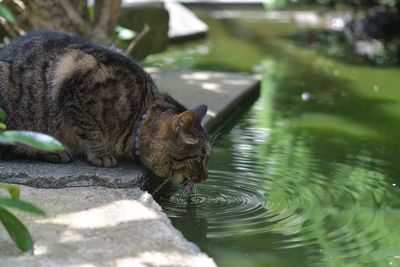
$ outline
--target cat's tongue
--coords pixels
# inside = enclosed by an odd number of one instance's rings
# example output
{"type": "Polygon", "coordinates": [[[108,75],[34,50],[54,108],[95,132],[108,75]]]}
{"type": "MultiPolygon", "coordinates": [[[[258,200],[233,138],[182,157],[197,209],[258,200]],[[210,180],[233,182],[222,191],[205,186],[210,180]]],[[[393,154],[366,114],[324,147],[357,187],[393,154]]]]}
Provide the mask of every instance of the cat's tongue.
{"type": "Polygon", "coordinates": [[[188,186],[186,188],[186,192],[189,194],[193,194],[195,191],[195,186],[196,188],[195,182],[191,181],[189,181],[188,186]]]}

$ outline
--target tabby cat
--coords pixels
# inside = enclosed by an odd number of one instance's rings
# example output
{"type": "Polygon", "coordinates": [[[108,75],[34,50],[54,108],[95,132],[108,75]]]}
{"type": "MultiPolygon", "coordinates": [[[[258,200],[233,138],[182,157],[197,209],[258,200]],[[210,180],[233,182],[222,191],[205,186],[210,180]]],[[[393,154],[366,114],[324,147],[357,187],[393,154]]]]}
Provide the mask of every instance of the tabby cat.
{"type": "Polygon", "coordinates": [[[119,50],[98,45],[80,37],[52,31],[38,31],[17,38],[0,51],[0,105],[7,113],[6,123],[9,129],[38,131],[56,137],[66,146],[67,150],[59,152],[46,152],[21,145],[15,147],[12,152],[30,158],[41,158],[54,163],[68,163],[76,156],[84,156],[91,165],[106,167],[116,166],[118,158],[126,157],[137,159],[158,176],[169,178],[176,183],[180,183],[187,179],[194,182],[201,182],[207,178],[207,164],[211,149],[205,132],[201,125],[201,121],[207,111],[207,107],[202,105],[193,110],[189,110],[168,95],[158,91],[150,76],[128,56],[119,50]]]}

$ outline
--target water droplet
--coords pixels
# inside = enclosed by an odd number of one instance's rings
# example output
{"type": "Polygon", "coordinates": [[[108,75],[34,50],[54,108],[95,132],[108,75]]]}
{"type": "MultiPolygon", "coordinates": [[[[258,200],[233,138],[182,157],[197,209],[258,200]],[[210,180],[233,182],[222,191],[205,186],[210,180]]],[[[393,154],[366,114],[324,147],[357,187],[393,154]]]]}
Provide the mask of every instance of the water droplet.
{"type": "Polygon", "coordinates": [[[301,99],[304,101],[309,101],[311,97],[311,94],[308,92],[303,92],[301,96],[301,99]]]}
{"type": "Polygon", "coordinates": [[[337,18],[332,18],[330,21],[330,25],[331,29],[335,31],[339,31],[343,30],[344,26],[345,26],[345,22],[343,18],[339,18],[339,17],[337,18]]]}
{"type": "Polygon", "coordinates": [[[395,183],[391,184],[394,186],[397,186],[397,184],[395,183]]]}

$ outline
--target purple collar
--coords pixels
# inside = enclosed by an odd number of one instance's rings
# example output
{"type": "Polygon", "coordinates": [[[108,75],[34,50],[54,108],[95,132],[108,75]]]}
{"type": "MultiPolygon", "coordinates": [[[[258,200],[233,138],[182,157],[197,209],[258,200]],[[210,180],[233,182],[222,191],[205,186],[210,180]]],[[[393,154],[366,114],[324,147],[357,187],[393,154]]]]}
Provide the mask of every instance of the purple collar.
{"type": "Polygon", "coordinates": [[[139,119],[138,123],[135,128],[134,134],[133,151],[134,156],[138,157],[140,156],[139,147],[139,136],[140,126],[143,121],[147,118],[149,111],[147,108],[141,115],[139,119]]]}

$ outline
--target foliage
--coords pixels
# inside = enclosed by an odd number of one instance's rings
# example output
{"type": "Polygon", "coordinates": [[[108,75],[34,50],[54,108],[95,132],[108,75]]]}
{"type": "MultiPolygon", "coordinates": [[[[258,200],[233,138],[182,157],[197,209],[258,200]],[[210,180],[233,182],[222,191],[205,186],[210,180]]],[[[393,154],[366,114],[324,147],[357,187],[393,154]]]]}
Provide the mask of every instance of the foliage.
{"type": "MultiPolygon", "coordinates": [[[[0,220],[8,233],[19,249],[25,252],[33,253],[33,240],[28,230],[20,220],[8,210],[10,208],[17,209],[24,212],[32,213],[38,215],[45,215],[44,211],[32,204],[31,203],[20,200],[20,191],[18,187],[10,184],[0,183],[0,189],[7,190],[9,194],[9,197],[0,196],[0,220]]],[[[47,135],[29,131],[11,131],[5,130],[6,126],[4,123],[0,122],[0,144],[7,145],[23,144],[40,149],[52,151],[64,149],[63,145],[55,139],[47,135]]],[[[4,110],[0,108],[0,121],[5,121],[4,120],[6,116],[4,110]]]]}
{"type": "Polygon", "coordinates": [[[86,0],[63,1],[15,0],[3,0],[0,4],[0,24],[9,36],[14,37],[32,30],[45,29],[52,29],[60,31],[74,33],[94,40],[99,43],[106,44],[112,44],[114,37],[114,29],[117,23],[121,1],[109,1],[99,0],[93,1],[90,5],[86,0]]]}
{"type": "Polygon", "coordinates": [[[381,5],[393,7],[397,4],[397,0],[299,0],[295,1],[291,0],[264,0],[263,3],[266,8],[277,9],[307,6],[311,5],[318,6],[316,5],[322,6],[333,7],[344,6],[348,6],[367,7],[381,5]]]}
{"type": "MultiPolygon", "coordinates": [[[[28,131],[18,131],[6,130],[6,125],[0,122],[0,144],[10,145],[21,144],[27,145],[36,148],[44,150],[52,151],[63,150],[64,148],[62,144],[57,140],[50,136],[40,133],[28,131]]],[[[5,112],[0,107],[0,120],[4,120],[5,116],[5,112]]]]}
{"type": "Polygon", "coordinates": [[[23,201],[19,199],[20,192],[17,186],[1,183],[0,184],[0,188],[8,190],[10,197],[0,197],[0,220],[3,225],[8,233],[19,249],[25,252],[33,253],[33,241],[31,236],[28,230],[22,222],[6,208],[13,208],[18,209],[22,211],[39,215],[45,215],[44,211],[28,202],[23,201]]]}
{"type": "Polygon", "coordinates": [[[160,52],[164,50],[168,44],[169,40],[168,33],[168,25],[169,15],[163,5],[139,7],[138,6],[121,9],[121,1],[106,1],[102,0],[88,1],[84,0],[66,1],[12,0],[4,0],[0,2],[0,38],[17,36],[33,30],[50,29],[63,32],[67,32],[85,37],[90,39],[97,43],[108,45],[114,44],[124,49],[136,59],[140,60],[151,54],[160,52]]]}
{"type": "Polygon", "coordinates": [[[17,22],[14,16],[13,15],[4,5],[0,5],[0,17],[4,18],[6,21],[12,24],[17,24],[17,22]]]}
{"type": "Polygon", "coordinates": [[[14,131],[8,130],[10,131],[2,131],[0,134],[0,144],[14,145],[18,143],[31,146],[32,147],[44,150],[55,151],[59,150],[63,150],[63,146],[60,142],[53,138],[47,135],[40,133],[28,131],[14,131]]]}

